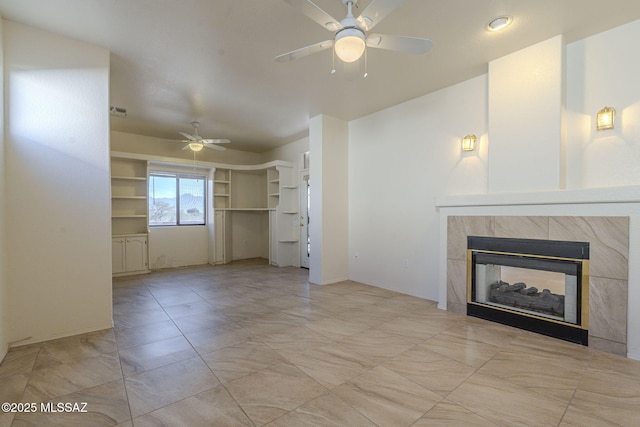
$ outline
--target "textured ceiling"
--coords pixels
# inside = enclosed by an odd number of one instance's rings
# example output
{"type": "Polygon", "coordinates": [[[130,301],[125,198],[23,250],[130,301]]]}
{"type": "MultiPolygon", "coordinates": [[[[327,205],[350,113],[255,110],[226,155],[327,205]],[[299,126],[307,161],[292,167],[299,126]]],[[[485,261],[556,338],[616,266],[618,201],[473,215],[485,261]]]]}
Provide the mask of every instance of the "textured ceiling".
{"type": "MultiPolygon", "coordinates": [[[[407,0],[376,27],[375,32],[430,38],[435,46],[429,54],[418,56],[371,49],[368,54],[368,78],[363,78],[363,61],[347,67],[338,64],[336,74],[331,76],[332,54],[330,49],[291,63],[275,63],[274,56],[314,43],[332,38],[332,34],[280,0],[0,0],[0,12],[4,18],[58,33],[111,50],[111,105],[127,108],[127,119],[111,118],[112,130],[171,139],[179,138],[178,131],[190,132],[193,119],[201,122],[200,135],[209,138],[230,138],[229,148],[261,152],[307,135],[309,117],[322,113],[346,120],[351,120],[485,73],[489,61],[560,34],[570,42],[640,18],[640,0],[458,0],[407,0]],[[502,33],[488,33],[483,29],[489,20],[504,13],[514,17],[514,24],[502,33]]],[[[316,4],[338,19],[344,18],[345,9],[340,0],[317,0],[316,4]]],[[[355,16],[372,0],[361,0],[355,16]]]]}

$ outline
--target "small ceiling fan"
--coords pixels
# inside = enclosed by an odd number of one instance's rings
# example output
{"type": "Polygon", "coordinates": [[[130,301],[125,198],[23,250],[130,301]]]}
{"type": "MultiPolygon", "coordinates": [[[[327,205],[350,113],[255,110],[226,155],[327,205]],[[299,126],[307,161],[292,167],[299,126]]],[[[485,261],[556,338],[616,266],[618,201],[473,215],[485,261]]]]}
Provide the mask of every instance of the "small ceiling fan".
{"type": "Polygon", "coordinates": [[[369,33],[375,26],[395,9],[406,0],[372,0],[357,18],[353,16],[353,7],[357,6],[358,0],[340,0],[347,8],[347,16],[340,21],[338,21],[310,0],[283,0],[326,29],[335,33],[333,40],[327,40],[276,56],[275,61],[284,62],[296,60],[317,52],[333,47],[337,57],[344,62],[355,62],[362,56],[366,48],[376,48],[415,54],[424,54],[431,50],[433,43],[428,39],[414,37],[369,33]]]}
{"type": "Polygon", "coordinates": [[[223,144],[230,143],[230,140],[226,139],[204,139],[198,134],[199,122],[195,121],[190,123],[194,127],[194,131],[193,135],[188,134],[184,132],[178,132],[187,139],[179,141],[187,144],[181,149],[184,150],[190,149],[195,152],[201,151],[204,148],[212,149],[222,151],[226,150],[226,148],[216,144],[223,144]]]}

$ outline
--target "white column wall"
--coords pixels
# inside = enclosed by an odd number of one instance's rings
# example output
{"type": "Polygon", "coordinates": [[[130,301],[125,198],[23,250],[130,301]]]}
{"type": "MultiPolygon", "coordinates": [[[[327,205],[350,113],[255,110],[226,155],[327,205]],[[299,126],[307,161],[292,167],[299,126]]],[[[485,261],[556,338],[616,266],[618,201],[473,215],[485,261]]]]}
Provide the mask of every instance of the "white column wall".
{"type": "Polygon", "coordinates": [[[348,258],[348,223],[349,189],[348,178],[348,126],[346,122],[326,115],[311,117],[309,130],[311,192],[309,229],[311,242],[310,267],[309,281],[315,284],[329,284],[349,279],[348,258]]]}
{"type": "Polygon", "coordinates": [[[558,36],[489,63],[489,137],[488,192],[501,192],[551,190],[565,188],[564,162],[564,152],[565,137],[562,131],[564,84],[564,48],[562,36],[558,36]]]}
{"type": "Polygon", "coordinates": [[[109,52],[104,49],[9,21],[3,21],[6,137],[5,156],[5,204],[7,283],[5,296],[8,309],[5,327],[8,341],[23,344],[112,327],[109,143],[109,52]]]}

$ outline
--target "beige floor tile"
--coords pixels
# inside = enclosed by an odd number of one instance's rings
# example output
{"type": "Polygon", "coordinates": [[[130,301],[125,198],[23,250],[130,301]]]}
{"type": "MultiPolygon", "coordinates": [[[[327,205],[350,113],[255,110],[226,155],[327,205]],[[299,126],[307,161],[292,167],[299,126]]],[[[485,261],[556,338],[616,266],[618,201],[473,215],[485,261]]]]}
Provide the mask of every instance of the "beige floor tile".
{"type": "Polygon", "coordinates": [[[640,388],[636,377],[603,371],[587,370],[579,386],[571,403],[574,407],[584,412],[623,426],[637,426],[640,422],[640,388]]]}
{"type": "Polygon", "coordinates": [[[31,375],[23,397],[23,401],[34,402],[42,402],[88,388],[123,378],[117,354],[85,358],[71,362],[34,370],[31,375]]]}
{"type": "Polygon", "coordinates": [[[46,342],[42,344],[34,368],[37,369],[75,361],[91,357],[116,353],[117,349],[113,329],[100,331],[58,339],[46,342]]]}
{"type": "Polygon", "coordinates": [[[440,396],[426,389],[383,367],[377,367],[334,389],[333,393],[377,425],[389,426],[408,426],[420,418],[437,403],[441,400],[440,396]]]}
{"type": "Polygon", "coordinates": [[[207,312],[188,315],[173,319],[173,323],[180,329],[183,334],[187,334],[204,330],[209,330],[221,327],[233,323],[222,312],[208,311],[207,312]]]}
{"type": "Polygon", "coordinates": [[[311,426],[336,427],[352,426],[355,427],[375,427],[375,425],[354,409],[334,395],[329,393],[310,401],[294,410],[266,425],[272,427],[311,426]]]}
{"type": "Polygon", "coordinates": [[[253,426],[253,424],[222,386],[218,386],[214,388],[161,408],[142,416],[135,418],[135,427],[184,426],[223,426],[227,427],[242,426],[253,426]]]}
{"type": "Polygon", "coordinates": [[[209,369],[199,357],[193,358],[162,367],[126,378],[125,383],[132,414],[134,418],[217,386],[219,382],[209,369]]]}
{"type": "Polygon", "coordinates": [[[119,351],[120,350],[164,340],[171,338],[182,336],[181,331],[175,326],[174,322],[169,320],[158,322],[140,326],[122,329],[115,329],[115,336],[119,351]]]}
{"type": "Polygon", "coordinates": [[[138,311],[124,313],[114,312],[113,319],[115,328],[131,328],[129,327],[137,326],[169,320],[169,318],[165,311],[159,306],[157,308],[145,309],[138,311]]]}
{"type": "Polygon", "coordinates": [[[559,427],[611,427],[616,425],[608,420],[603,419],[582,411],[570,405],[565,413],[561,423],[560,422],[559,427]]]}
{"type": "Polygon", "coordinates": [[[22,425],[45,426],[113,426],[131,419],[130,418],[129,406],[122,379],[67,395],[49,402],[56,412],[49,412],[43,411],[38,402],[39,411],[35,413],[28,413],[18,414],[14,422],[17,427],[22,425]],[[58,404],[67,405],[74,411],[79,410],[84,412],[66,412],[58,409],[58,404]]]}
{"type": "Polygon", "coordinates": [[[170,318],[174,319],[182,317],[196,314],[206,312],[211,312],[216,313],[215,308],[211,304],[206,301],[201,299],[202,300],[167,306],[162,306],[170,318]]]}
{"type": "Polygon", "coordinates": [[[446,401],[442,401],[435,406],[414,424],[411,427],[453,427],[457,426],[472,427],[496,427],[497,425],[462,407],[454,403],[446,401]]]}
{"type": "Polygon", "coordinates": [[[182,336],[178,336],[164,340],[125,349],[119,351],[122,370],[125,376],[129,376],[183,360],[191,358],[197,355],[190,343],[182,336]]]}
{"type": "Polygon", "coordinates": [[[567,407],[567,403],[547,397],[507,381],[502,380],[495,377],[480,373],[476,373],[447,396],[447,399],[456,403],[484,418],[501,426],[553,426],[558,425],[567,407]]]}
{"type": "Polygon", "coordinates": [[[326,318],[319,320],[309,323],[305,326],[329,338],[336,341],[367,329],[367,326],[351,324],[347,321],[331,318],[326,318]]]}
{"type": "Polygon", "coordinates": [[[213,351],[248,341],[251,337],[247,331],[236,324],[227,323],[213,329],[203,329],[192,332],[185,332],[185,336],[199,354],[209,353],[213,351]]]}
{"type": "Polygon", "coordinates": [[[280,350],[280,353],[290,362],[321,384],[330,389],[334,388],[359,375],[367,371],[375,366],[375,362],[371,361],[339,344],[332,343],[325,346],[304,351],[292,350],[280,350]]]}
{"type": "Polygon", "coordinates": [[[365,357],[380,362],[393,357],[409,349],[415,345],[411,339],[385,333],[375,329],[370,329],[363,332],[357,333],[338,342],[344,347],[365,357]]]}
{"type": "Polygon", "coordinates": [[[421,385],[426,388],[443,396],[445,396],[463,382],[477,370],[462,363],[452,360],[447,357],[429,350],[425,345],[418,345],[382,363],[383,366],[408,379],[421,385]]]}
{"type": "Polygon", "coordinates": [[[587,367],[587,361],[578,361],[570,357],[553,356],[555,357],[520,352],[504,351],[500,352],[493,358],[480,368],[479,371],[511,382],[536,392],[568,403],[572,397],[587,367]]]}
{"type": "Polygon", "coordinates": [[[30,374],[35,364],[37,357],[42,345],[40,344],[33,344],[20,347],[10,348],[0,366],[0,379],[9,376],[20,374],[30,374]]]}
{"type": "Polygon", "coordinates": [[[283,415],[308,401],[326,393],[326,389],[295,367],[286,363],[282,363],[243,377],[227,384],[226,387],[235,400],[249,416],[253,422],[259,425],[269,422],[283,415]]]}
{"type": "Polygon", "coordinates": [[[324,346],[333,342],[332,340],[317,332],[303,326],[297,326],[273,333],[255,336],[254,337],[276,350],[290,350],[303,351],[324,346]]]}
{"type": "Polygon", "coordinates": [[[477,368],[484,364],[498,353],[499,348],[492,345],[477,341],[468,341],[463,337],[458,334],[452,334],[447,330],[425,341],[423,344],[430,350],[448,357],[452,360],[477,368]]]}
{"type": "Polygon", "coordinates": [[[285,361],[279,354],[262,343],[248,341],[240,344],[213,351],[213,352],[203,354],[202,358],[211,369],[219,380],[225,383],[229,382],[271,366],[281,363],[285,361]]]}

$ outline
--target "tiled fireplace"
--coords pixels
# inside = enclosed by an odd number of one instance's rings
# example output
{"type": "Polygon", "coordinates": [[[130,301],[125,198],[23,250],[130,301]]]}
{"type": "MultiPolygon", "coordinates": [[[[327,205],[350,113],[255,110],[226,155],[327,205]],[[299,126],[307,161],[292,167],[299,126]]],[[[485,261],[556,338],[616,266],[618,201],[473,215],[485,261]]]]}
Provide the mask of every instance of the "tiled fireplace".
{"type": "Polygon", "coordinates": [[[589,268],[589,243],[535,239],[522,239],[468,236],[467,263],[467,314],[473,316],[501,323],[588,346],[589,268]]]}
{"type": "MultiPolygon", "coordinates": [[[[497,315],[501,323],[506,323],[502,315],[506,312],[525,318],[525,326],[535,323],[550,323],[553,329],[560,325],[559,337],[584,344],[602,351],[625,355],[627,350],[627,310],[629,242],[629,218],[622,216],[447,216],[447,310],[487,318],[497,315]],[[566,242],[578,243],[574,250],[588,255],[588,263],[577,260],[539,266],[528,272],[562,273],[545,277],[542,289],[530,289],[533,285],[527,285],[521,267],[522,253],[505,258],[495,257],[495,253],[511,252],[500,245],[507,240],[514,242],[551,242],[552,246],[566,242]],[[577,305],[563,304],[563,312],[558,308],[548,309],[546,313],[535,307],[507,309],[503,306],[519,305],[513,301],[518,300],[524,305],[528,304],[526,295],[541,299],[546,298],[561,300],[573,299],[577,305]],[[498,245],[483,250],[479,260],[480,267],[471,267],[468,261],[469,243],[474,238],[484,244],[484,237],[497,238],[498,245]],[[473,276],[482,275],[482,287],[476,282],[476,288],[471,287],[473,276]],[[502,299],[497,302],[491,300],[492,293],[502,299]],[[547,284],[556,280],[560,285],[547,284]]],[[[574,253],[570,256],[556,256],[552,253],[550,258],[581,258],[574,253]]],[[[553,335],[543,328],[541,333],[553,335]]]]}

